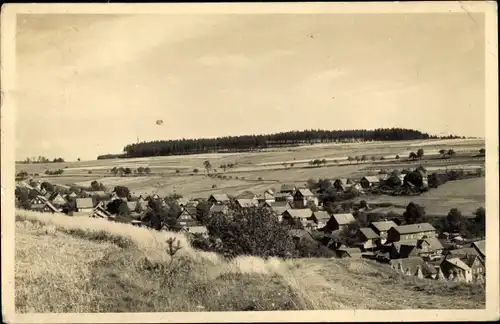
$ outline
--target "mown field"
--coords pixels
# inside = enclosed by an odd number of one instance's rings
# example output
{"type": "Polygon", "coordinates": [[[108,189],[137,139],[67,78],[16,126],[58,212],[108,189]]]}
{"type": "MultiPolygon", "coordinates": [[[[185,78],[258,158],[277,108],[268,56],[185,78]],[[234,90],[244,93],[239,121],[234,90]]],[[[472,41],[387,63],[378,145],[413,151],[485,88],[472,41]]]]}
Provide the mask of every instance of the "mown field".
{"type": "MultiPolygon", "coordinates": [[[[108,186],[125,185],[138,195],[156,193],[163,196],[176,192],[187,197],[207,197],[212,193],[223,192],[234,195],[250,190],[256,193],[260,193],[267,189],[278,188],[284,183],[303,184],[309,179],[348,177],[360,178],[365,175],[377,174],[381,169],[388,170],[410,168],[415,168],[420,164],[430,170],[466,168],[473,169],[484,165],[484,158],[473,157],[484,145],[484,140],[446,140],[434,141],[381,142],[344,144],[320,144],[270,151],[248,153],[195,155],[111,160],[103,160],[46,164],[17,164],[16,171],[25,170],[29,173],[39,173],[41,178],[54,183],[89,185],[91,181],[96,180],[108,186]],[[151,168],[151,174],[147,176],[116,177],[109,171],[114,167],[129,167],[136,170],[139,166],[151,168]],[[227,178],[223,179],[207,177],[203,164],[205,160],[209,161],[213,169],[227,178]],[[454,157],[446,160],[438,159],[438,150],[453,148],[458,154],[454,157]],[[408,161],[408,152],[417,150],[423,147],[425,154],[422,160],[408,161]],[[54,170],[60,168],[65,170],[62,176],[43,176],[46,169],[54,170]],[[308,162],[314,159],[327,160],[327,164],[320,167],[309,167],[308,162]],[[348,162],[346,157],[367,155],[367,160],[363,162],[348,162]],[[223,170],[219,167],[224,164],[235,164],[234,168],[223,170]],[[194,168],[200,169],[197,174],[193,173],[194,168]],[[401,159],[395,160],[396,155],[400,155],[401,159]],[[377,158],[373,162],[371,156],[377,158]],[[386,160],[379,160],[383,156],[386,160]]],[[[430,205],[430,209],[449,212],[449,206],[458,207],[454,203],[459,203],[466,213],[479,207],[476,202],[484,201],[484,189],[477,191],[476,187],[467,185],[459,197],[445,189],[418,198],[424,206],[430,205]],[[474,198],[467,198],[469,193],[474,198]]],[[[399,202],[403,201],[405,197],[387,197],[399,202]]],[[[481,186],[485,179],[479,181],[477,187],[481,186]]]]}
{"type": "Polygon", "coordinates": [[[387,266],[364,260],[314,259],[281,260],[276,258],[265,260],[253,257],[241,257],[231,261],[225,261],[215,254],[197,251],[190,247],[185,237],[179,234],[155,231],[97,219],[61,216],[22,211],[16,213],[15,250],[15,303],[17,312],[149,312],[194,311],[291,310],[386,309],[479,309],[485,306],[485,291],[481,285],[434,281],[403,276],[387,266]],[[182,248],[171,262],[165,251],[167,237],[174,237],[181,242],[182,248]],[[151,270],[152,266],[163,265],[164,270],[151,270]]]}

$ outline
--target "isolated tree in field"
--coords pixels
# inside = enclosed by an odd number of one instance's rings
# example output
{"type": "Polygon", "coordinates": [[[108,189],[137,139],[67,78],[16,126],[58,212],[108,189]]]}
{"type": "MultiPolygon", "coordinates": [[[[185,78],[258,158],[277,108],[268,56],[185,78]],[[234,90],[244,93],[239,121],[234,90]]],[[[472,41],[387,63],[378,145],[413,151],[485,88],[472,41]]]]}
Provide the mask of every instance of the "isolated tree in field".
{"type": "Polygon", "coordinates": [[[481,148],[479,151],[479,152],[481,155],[485,155],[485,148],[481,148]]]}
{"type": "Polygon", "coordinates": [[[211,166],[210,162],[207,160],[203,162],[204,168],[206,169],[207,173],[208,174],[209,174],[212,167],[211,166]]]}
{"type": "Polygon", "coordinates": [[[140,166],[142,167],[137,168],[137,172],[140,174],[143,174],[145,171],[144,167],[140,166]]]}
{"type": "Polygon", "coordinates": [[[80,158],[77,158],[78,163],[80,160],[80,158]]]}
{"type": "Polygon", "coordinates": [[[419,159],[423,159],[422,158],[424,155],[424,151],[421,147],[420,149],[418,149],[416,154],[419,159]]]}
{"type": "Polygon", "coordinates": [[[128,175],[132,173],[132,170],[128,167],[124,169],[124,174],[127,174],[128,175]]]}
{"type": "Polygon", "coordinates": [[[353,160],[354,160],[352,156],[348,156],[347,160],[348,160],[350,164],[351,164],[353,160]]]}
{"type": "Polygon", "coordinates": [[[447,153],[448,156],[451,157],[455,156],[456,155],[456,151],[455,153],[454,149],[449,149],[447,153]]]}
{"type": "Polygon", "coordinates": [[[116,175],[118,173],[118,169],[115,167],[114,166],[111,170],[112,173],[116,175]]]}
{"type": "Polygon", "coordinates": [[[370,158],[372,162],[375,162],[376,160],[377,159],[373,156],[370,157],[372,158],[370,158]]]}
{"type": "Polygon", "coordinates": [[[198,173],[199,171],[200,170],[196,168],[192,171],[195,173],[198,173]]]}
{"type": "Polygon", "coordinates": [[[368,159],[367,158],[366,155],[362,155],[361,157],[361,161],[364,162],[368,159]]]}
{"type": "Polygon", "coordinates": [[[219,168],[223,169],[224,173],[226,171],[227,167],[227,165],[223,164],[222,165],[221,164],[219,168]]]}
{"type": "Polygon", "coordinates": [[[385,157],[383,156],[381,157],[380,158],[381,161],[385,160],[385,157]]]}
{"type": "Polygon", "coordinates": [[[327,164],[327,160],[326,159],[322,159],[321,162],[324,166],[325,165],[327,164]]]}
{"type": "Polygon", "coordinates": [[[400,159],[400,156],[398,155],[396,155],[395,159],[398,160],[400,159]]]}
{"type": "Polygon", "coordinates": [[[144,171],[146,174],[150,174],[151,173],[151,169],[148,167],[147,166],[144,170],[144,171]]]}
{"type": "Polygon", "coordinates": [[[292,163],[291,162],[290,167],[294,167],[294,163],[292,163]]]}
{"type": "Polygon", "coordinates": [[[417,154],[415,152],[411,152],[409,155],[409,159],[414,160],[417,158],[417,154]]]}
{"type": "Polygon", "coordinates": [[[358,162],[359,164],[360,158],[359,156],[355,156],[355,158],[354,158],[357,164],[358,162]]]}

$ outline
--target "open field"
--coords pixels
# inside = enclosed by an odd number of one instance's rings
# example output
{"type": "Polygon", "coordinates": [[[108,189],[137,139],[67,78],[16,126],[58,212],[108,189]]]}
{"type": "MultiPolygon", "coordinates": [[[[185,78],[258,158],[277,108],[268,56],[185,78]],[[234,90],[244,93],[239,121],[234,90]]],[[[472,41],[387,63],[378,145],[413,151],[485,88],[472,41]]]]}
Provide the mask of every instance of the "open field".
{"type": "MultiPolygon", "coordinates": [[[[484,165],[484,158],[473,157],[485,145],[483,140],[432,140],[426,141],[378,142],[343,144],[318,144],[271,151],[227,154],[214,154],[91,161],[45,164],[18,164],[15,171],[25,170],[29,173],[39,173],[41,178],[54,183],[65,184],[75,183],[89,186],[91,181],[96,180],[108,186],[125,185],[138,195],[156,193],[164,196],[175,192],[188,197],[207,197],[212,193],[225,193],[236,195],[246,190],[250,190],[258,193],[271,188],[277,189],[284,183],[303,184],[309,179],[349,177],[358,178],[367,175],[377,174],[381,169],[387,170],[413,168],[422,165],[430,172],[448,169],[475,169],[484,165]],[[120,166],[135,169],[140,166],[151,168],[152,172],[147,176],[116,177],[108,170],[120,166]],[[214,169],[227,179],[207,178],[203,165],[205,159],[209,161],[214,169]],[[447,149],[452,148],[458,153],[455,157],[448,159],[439,159],[437,155],[440,148],[447,149]],[[425,153],[423,160],[409,161],[407,152],[423,148],[425,153]],[[328,163],[320,167],[310,167],[307,162],[313,159],[327,159],[328,163]],[[60,176],[46,176],[42,174],[48,169],[53,170],[63,168],[65,173],[60,176]],[[358,156],[367,155],[367,161],[358,163],[346,161],[347,156],[358,156]],[[223,170],[218,166],[231,163],[236,164],[234,168],[223,170]],[[194,168],[200,169],[198,174],[193,173],[194,168]],[[394,159],[397,154],[402,157],[398,160],[394,159]],[[372,156],[376,157],[375,161],[370,160],[372,156]],[[380,160],[381,155],[387,159],[380,160]]],[[[465,191],[458,196],[446,189],[450,184],[436,191],[432,189],[429,194],[410,200],[423,202],[429,212],[436,213],[448,212],[451,207],[464,208],[462,212],[466,214],[477,208],[479,203],[484,204],[484,179],[480,179],[476,187],[464,186],[465,191]],[[475,189],[482,187],[479,192],[475,189]]],[[[389,201],[406,202],[407,197],[383,197],[389,201]]]]}
{"type": "Polygon", "coordinates": [[[485,177],[481,178],[476,178],[453,181],[450,181],[417,197],[391,196],[384,196],[373,198],[369,198],[369,201],[378,202],[382,201],[403,207],[407,206],[411,201],[425,207],[426,214],[436,216],[447,215],[451,208],[458,208],[464,216],[472,216],[478,207],[485,207],[485,177]]]}
{"type": "Polygon", "coordinates": [[[16,216],[15,303],[17,312],[133,312],[273,310],[398,309],[422,308],[433,309],[461,309],[484,308],[485,290],[479,285],[422,280],[401,275],[387,266],[364,260],[316,259],[300,259],[286,261],[274,258],[266,261],[255,257],[241,257],[229,262],[212,253],[200,252],[192,249],[183,235],[166,232],[160,232],[97,219],[71,217],[23,211],[18,211],[16,216]],[[168,236],[177,238],[183,247],[170,265],[169,257],[164,253],[168,236]],[[150,265],[168,265],[163,272],[151,270],[144,260],[147,256],[150,265]]]}

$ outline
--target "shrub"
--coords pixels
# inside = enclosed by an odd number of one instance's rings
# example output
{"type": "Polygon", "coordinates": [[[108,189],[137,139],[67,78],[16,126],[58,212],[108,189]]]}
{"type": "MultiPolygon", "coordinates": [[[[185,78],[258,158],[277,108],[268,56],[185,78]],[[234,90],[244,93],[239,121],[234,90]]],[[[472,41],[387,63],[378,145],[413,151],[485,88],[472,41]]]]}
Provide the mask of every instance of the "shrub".
{"type": "Polygon", "coordinates": [[[280,224],[277,217],[268,209],[259,207],[259,208],[236,210],[232,211],[231,218],[224,215],[214,215],[209,218],[206,224],[210,237],[207,241],[198,245],[207,245],[209,250],[221,253],[227,257],[235,257],[241,255],[250,255],[263,257],[265,258],[274,256],[279,257],[291,257],[294,252],[294,244],[289,232],[289,227],[285,225],[280,224]]]}

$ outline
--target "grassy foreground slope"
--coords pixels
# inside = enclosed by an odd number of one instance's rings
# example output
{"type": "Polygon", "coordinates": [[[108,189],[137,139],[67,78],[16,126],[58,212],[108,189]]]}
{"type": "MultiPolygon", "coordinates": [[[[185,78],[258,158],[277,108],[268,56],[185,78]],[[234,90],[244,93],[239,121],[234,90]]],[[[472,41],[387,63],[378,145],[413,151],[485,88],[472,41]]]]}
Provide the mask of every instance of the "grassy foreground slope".
{"type": "Polygon", "coordinates": [[[229,262],[212,253],[200,252],[191,248],[183,235],[166,232],[162,233],[97,219],[62,216],[23,211],[16,211],[16,293],[15,300],[17,312],[140,312],[201,311],[282,310],[340,309],[484,308],[485,294],[483,287],[475,285],[441,282],[405,277],[386,266],[363,260],[317,259],[282,260],[276,259],[264,260],[253,257],[241,257],[229,262]],[[166,253],[168,237],[175,237],[182,246],[172,262],[166,253]]]}

